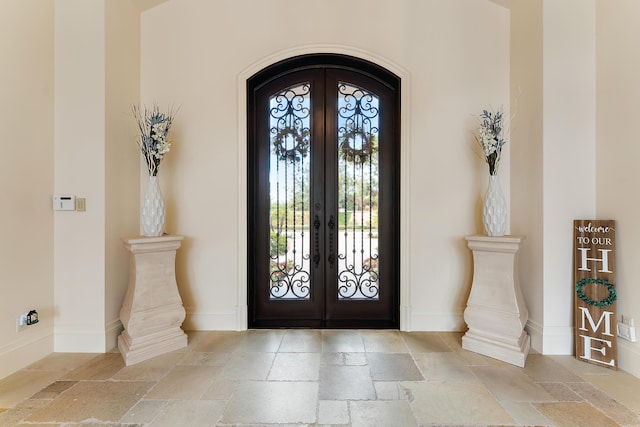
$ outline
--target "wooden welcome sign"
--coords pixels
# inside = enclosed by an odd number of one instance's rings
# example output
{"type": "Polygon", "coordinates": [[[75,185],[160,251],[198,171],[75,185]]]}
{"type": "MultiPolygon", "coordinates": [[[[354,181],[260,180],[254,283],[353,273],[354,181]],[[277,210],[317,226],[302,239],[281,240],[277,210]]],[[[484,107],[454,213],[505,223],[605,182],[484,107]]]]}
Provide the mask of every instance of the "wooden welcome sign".
{"type": "Polygon", "coordinates": [[[586,362],[617,370],[616,311],[615,240],[615,220],[574,220],[574,247],[575,339],[576,359],[586,362]]]}

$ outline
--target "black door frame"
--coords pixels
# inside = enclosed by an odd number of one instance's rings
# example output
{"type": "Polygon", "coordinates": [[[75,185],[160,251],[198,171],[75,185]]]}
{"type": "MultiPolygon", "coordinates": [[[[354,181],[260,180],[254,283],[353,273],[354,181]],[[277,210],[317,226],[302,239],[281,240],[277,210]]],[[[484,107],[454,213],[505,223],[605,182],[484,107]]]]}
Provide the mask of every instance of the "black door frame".
{"type": "MultiPolygon", "coordinates": [[[[400,294],[400,117],[400,78],[387,70],[371,62],[351,56],[339,54],[309,54],[298,56],[280,61],[258,72],[247,80],[247,240],[247,286],[248,324],[249,328],[270,327],[313,327],[336,328],[347,327],[370,328],[399,328],[400,294]],[[367,319],[362,321],[356,313],[340,320],[324,320],[318,323],[310,323],[305,320],[298,322],[289,320],[285,323],[256,318],[257,291],[262,288],[258,283],[253,266],[258,260],[254,249],[260,244],[268,244],[256,240],[256,202],[254,198],[261,178],[252,172],[258,169],[256,165],[258,157],[255,153],[254,143],[257,139],[256,111],[256,92],[273,82],[285,78],[290,73],[313,69],[322,69],[354,72],[373,80],[378,84],[390,89],[393,105],[392,134],[393,142],[390,146],[393,167],[389,172],[388,187],[380,192],[394,198],[390,203],[394,206],[392,216],[380,219],[394,237],[393,252],[386,255],[387,263],[385,280],[391,284],[393,297],[390,317],[381,321],[367,319]]],[[[291,306],[294,311],[305,311],[303,303],[297,308],[291,306]]]]}

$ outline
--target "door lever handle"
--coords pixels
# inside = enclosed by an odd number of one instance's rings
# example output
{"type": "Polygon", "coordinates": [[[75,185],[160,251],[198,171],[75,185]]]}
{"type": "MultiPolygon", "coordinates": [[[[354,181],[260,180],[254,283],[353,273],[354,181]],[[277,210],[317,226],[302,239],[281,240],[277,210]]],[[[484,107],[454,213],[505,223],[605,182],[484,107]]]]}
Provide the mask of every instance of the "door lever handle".
{"type": "Polygon", "coordinates": [[[331,215],[328,224],[327,223],[329,230],[329,251],[328,260],[331,266],[332,268],[335,260],[334,249],[333,239],[334,241],[334,230],[335,224],[333,215],[331,215]]]}
{"type": "Polygon", "coordinates": [[[315,215],[314,221],[313,226],[314,224],[314,254],[313,258],[315,266],[315,268],[318,268],[321,257],[320,255],[319,240],[319,232],[321,223],[318,215],[315,215]]]}

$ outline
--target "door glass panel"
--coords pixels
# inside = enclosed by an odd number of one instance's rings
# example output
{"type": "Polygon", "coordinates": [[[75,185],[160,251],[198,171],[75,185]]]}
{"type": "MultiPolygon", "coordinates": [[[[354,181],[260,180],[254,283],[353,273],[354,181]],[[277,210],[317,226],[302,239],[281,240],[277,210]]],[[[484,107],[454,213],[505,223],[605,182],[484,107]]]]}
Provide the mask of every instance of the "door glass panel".
{"type": "Polygon", "coordinates": [[[338,147],[338,294],[339,300],[375,300],[379,299],[378,254],[378,199],[379,187],[378,183],[379,111],[379,97],[359,87],[339,81],[337,90],[338,102],[337,123],[338,147]]]}
{"type": "Polygon", "coordinates": [[[270,207],[269,299],[309,299],[311,294],[310,283],[310,220],[309,216],[310,147],[310,83],[304,83],[286,89],[269,97],[269,138],[271,142],[269,164],[270,207]]]}

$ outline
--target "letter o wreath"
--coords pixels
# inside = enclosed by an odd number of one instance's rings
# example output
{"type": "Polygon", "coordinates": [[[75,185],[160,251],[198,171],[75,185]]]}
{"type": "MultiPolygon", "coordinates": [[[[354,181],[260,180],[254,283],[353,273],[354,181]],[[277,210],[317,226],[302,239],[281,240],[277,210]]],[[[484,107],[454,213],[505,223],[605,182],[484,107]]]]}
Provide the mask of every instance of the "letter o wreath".
{"type": "Polygon", "coordinates": [[[603,279],[584,278],[577,282],[576,287],[577,296],[583,301],[587,304],[591,306],[595,306],[600,308],[608,306],[612,304],[616,301],[617,295],[613,284],[603,279]],[[583,290],[584,286],[590,283],[606,286],[609,292],[609,296],[607,298],[597,301],[591,299],[587,297],[583,290]]]}

